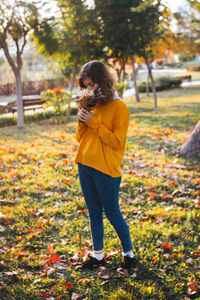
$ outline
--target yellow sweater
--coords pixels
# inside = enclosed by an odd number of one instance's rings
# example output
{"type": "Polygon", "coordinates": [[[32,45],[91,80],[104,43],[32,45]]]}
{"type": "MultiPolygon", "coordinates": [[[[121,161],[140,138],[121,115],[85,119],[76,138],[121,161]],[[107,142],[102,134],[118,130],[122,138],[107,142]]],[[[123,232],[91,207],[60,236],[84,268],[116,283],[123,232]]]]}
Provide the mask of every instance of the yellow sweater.
{"type": "Polygon", "coordinates": [[[113,177],[117,177],[121,176],[121,172],[120,168],[125,150],[127,133],[129,121],[129,111],[125,103],[119,99],[114,99],[105,105],[100,105],[93,110],[94,117],[87,123],[78,122],[76,133],[77,140],[80,144],[76,155],[75,162],[94,168],[113,177]]]}

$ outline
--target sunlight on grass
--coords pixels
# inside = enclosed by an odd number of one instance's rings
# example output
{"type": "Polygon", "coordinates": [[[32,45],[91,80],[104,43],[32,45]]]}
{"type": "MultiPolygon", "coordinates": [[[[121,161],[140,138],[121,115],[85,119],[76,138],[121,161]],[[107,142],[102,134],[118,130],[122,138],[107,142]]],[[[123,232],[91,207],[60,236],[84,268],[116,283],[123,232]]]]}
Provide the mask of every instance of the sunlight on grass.
{"type": "Polygon", "coordinates": [[[179,95],[176,90],[160,94],[158,101],[159,115],[153,112],[153,98],[143,98],[142,102],[137,104],[132,97],[126,100],[131,112],[126,151],[122,168],[123,173],[120,194],[120,204],[123,214],[130,226],[130,231],[133,241],[135,254],[139,261],[137,269],[133,271],[130,277],[121,278],[116,273],[116,269],[121,260],[121,250],[117,236],[106,218],[104,222],[105,226],[105,252],[107,256],[106,270],[80,273],[75,271],[75,266],[93,249],[89,229],[89,222],[78,180],[77,167],[74,162],[77,146],[75,138],[76,117],[72,117],[70,122],[63,124],[53,124],[47,120],[30,123],[23,131],[13,127],[0,128],[0,230],[1,234],[0,241],[0,299],[152,299],[198,299],[200,293],[198,288],[200,251],[199,241],[200,219],[200,162],[198,158],[186,159],[177,155],[178,146],[182,145],[200,117],[200,99],[196,88],[179,95]]]}

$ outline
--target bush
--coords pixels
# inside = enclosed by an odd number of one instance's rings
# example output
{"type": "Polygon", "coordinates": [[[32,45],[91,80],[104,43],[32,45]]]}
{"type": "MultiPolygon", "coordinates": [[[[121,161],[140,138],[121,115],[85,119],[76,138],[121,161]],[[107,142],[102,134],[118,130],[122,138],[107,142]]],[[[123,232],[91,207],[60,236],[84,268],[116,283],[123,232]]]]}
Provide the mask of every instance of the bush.
{"type": "MultiPolygon", "coordinates": [[[[155,82],[156,90],[159,91],[167,90],[173,88],[179,88],[182,82],[182,80],[178,78],[161,77],[155,80],[155,82]]],[[[142,93],[146,92],[146,82],[140,82],[138,85],[139,92],[142,93]]],[[[149,85],[149,91],[152,92],[152,88],[150,84],[149,85]]]]}
{"type": "Polygon", "coordinates": [[[117,84],[116,87],[117,92],[120,97],[124,96],[123,95],[124,90],[127,89],[128,85],[128,83],[126,82],[121,82],[117,84]]]}
{"type": "MultiPolygon", "coordinates": [[[[43,113],[43,112],[36,113],[32,115],[26,115],[24,116],[25,124],[32,123],[30,122],[37,121],[41,121],[47,119],[55,119],[55,114],[51,111],[47,111],[43,113]]],[[[17,117],[15,116],[11,117],[0,117],[0,127],[3,127],[17,125],[17,117]]],[[[61,118],[62,116],[61,120],[64,122],[65,120],[67,123],[67,109],[63,110],[62,109],[61,118]]],[[[72,107],[71,110],[71,115],[76,115],[78,111],[77,107],[72,107]]]]}
{"type": "Polygon", "coordinates": [[[52,106],[54,110],[55,114],[59,116],[62,115],[62,110],[65,105],[70,103],[72,98],[72,92],[68,92],[60,87],[57,87],[57,88],[53,90],[49,89],[46,91],[41,93],[41,99],[47,100],[46,101],[44,105],[45,106],[52,106]]]}

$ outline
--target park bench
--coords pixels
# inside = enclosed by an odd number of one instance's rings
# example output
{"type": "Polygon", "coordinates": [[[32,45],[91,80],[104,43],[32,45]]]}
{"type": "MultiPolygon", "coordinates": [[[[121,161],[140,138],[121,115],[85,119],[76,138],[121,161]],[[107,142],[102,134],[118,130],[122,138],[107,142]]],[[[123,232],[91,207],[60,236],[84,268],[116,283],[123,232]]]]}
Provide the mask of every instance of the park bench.
{"type": "MultiPolygon", "coordinates": [[[[22,97],[23,103],[23,107],[24,111],[27,110],[33,110],[35,112],[36,109],[40,109],[44,107],[41,105],[45,103],[45,100],[40,99],[40,95],[30,95],[28,96],[24,96],[22,97]]],[[[13,114],[17,111],[17,107],[16,102],[15,104],[11,109],[11,110],[13,114]]]]}

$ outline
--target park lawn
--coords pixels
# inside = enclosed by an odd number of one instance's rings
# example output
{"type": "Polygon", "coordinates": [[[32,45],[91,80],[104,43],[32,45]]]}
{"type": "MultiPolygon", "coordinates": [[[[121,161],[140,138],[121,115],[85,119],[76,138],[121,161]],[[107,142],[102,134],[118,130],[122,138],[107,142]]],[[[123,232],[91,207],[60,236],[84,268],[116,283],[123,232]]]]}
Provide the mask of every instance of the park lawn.
{"type": "Polygon", "coordinates": [[[152,299],[199,299],[200,295],[199,283],[200,271],[200,245],[199,241],[200,219],[200,160],[196,158],[188,159],[179,156],[177,150],[184,142],[200,117],[200,89],[194,88],[174,91],[158,93],[159,114],[153,113],[153,100],[143,95],[141,103],[136,103],[132,97],[126,100],[131,112],[126,152],[122,168],[123,172],[120,195],[120,203],[123,214],[129,225],[134,246],[133,249],[139,262],[137,269],[132,271],[130,277],[119,277],[116,273],[116,269],[121,260],[121,249],[117,236],[109,223],[105,218],[105,252],[107,260],[106,269],[82,272],[75,271],[75,267],[92,249],[88,218],[80,188],[77,175],[77,167],[74,162],[77,146],[75,138],[76,117],[72,116],[70,121],[62,125],[47,119],[29,124],[22,131],[13,126],[0,128],[0,234],[0,299],[152,299]]]}

